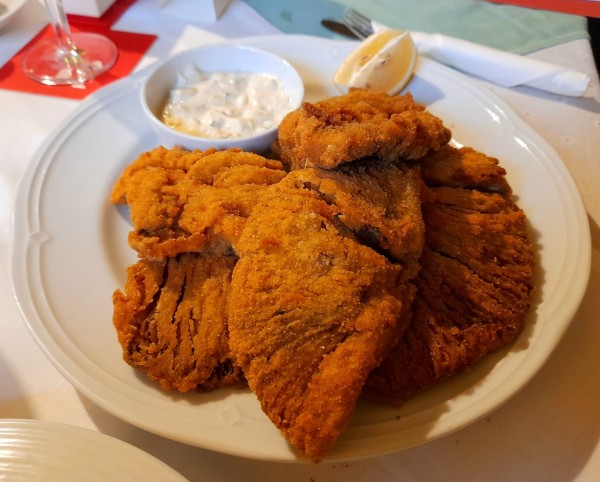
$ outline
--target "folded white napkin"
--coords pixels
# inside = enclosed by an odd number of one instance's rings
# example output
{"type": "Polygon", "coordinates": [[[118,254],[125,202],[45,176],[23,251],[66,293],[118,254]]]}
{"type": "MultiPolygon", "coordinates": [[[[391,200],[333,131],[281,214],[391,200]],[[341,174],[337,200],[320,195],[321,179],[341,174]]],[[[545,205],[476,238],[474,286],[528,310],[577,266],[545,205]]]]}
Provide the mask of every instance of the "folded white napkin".
{"type": "MultiPolygon", "coordinates": [[[[505,87],[513,87],[519,85],[524,85],[556,94],[577,97],[582,95],[586,90],[590,80],[588,75],[568,68],[488,47],[440,34],[430,34],[419,32],[410,32],[420,54],[461,71],[505,87]]],[[[373,21],[373,27],[376,32],[388,28],[373,21]]]]}

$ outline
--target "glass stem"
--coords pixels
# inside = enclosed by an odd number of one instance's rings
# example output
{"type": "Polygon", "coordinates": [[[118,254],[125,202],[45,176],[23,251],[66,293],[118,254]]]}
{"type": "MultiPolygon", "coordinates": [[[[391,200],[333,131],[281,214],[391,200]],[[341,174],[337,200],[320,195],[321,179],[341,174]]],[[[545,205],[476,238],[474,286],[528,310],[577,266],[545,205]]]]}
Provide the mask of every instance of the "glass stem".
{"type": "Polygon", "coordinates": [[[75,48],[71,35],[70,29],[65,11],[61,0],[44,0],[48,11],[52,26],[61,44],[66,48],[71,49],[75,48]]]}
{"type": "Polygon", "coordinates": [[[93,77],[92,68],[81,53],[77,48],[72,38],[68,20],[63,5],[62,0],[44,0],[48,11],[52,26],[55,31],[59,43],[62,48],[65,62],[74,74],[81,84],[93,77]]]}

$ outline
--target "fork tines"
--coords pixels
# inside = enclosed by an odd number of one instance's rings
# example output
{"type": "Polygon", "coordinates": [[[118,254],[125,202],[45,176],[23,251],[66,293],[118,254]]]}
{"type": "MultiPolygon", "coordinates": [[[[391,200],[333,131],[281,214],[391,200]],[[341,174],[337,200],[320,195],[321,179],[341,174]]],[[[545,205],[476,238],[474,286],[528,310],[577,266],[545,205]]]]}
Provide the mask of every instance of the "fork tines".
{"type": "Polygon", "coordinates": [[[353,9],[346,9],[342,17],[342,21],[354,34],[363,39],[375,33],[371,24],[371,20],[363,15],[357,11],[353,9]]]}

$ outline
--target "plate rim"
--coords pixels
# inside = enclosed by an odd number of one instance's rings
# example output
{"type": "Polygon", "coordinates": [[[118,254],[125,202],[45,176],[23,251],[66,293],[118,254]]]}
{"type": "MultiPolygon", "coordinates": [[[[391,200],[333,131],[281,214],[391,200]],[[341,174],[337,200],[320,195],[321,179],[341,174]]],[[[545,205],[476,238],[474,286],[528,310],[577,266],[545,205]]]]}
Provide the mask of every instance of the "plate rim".
{"type": "MultiPolygon", "coordinates": [[[[69,471],[73,476],[72,470],[73,454],[72,450],[67,451],[60,449],[65,446],[81,451],[82,455],[91,456],[89,444],[94,445],[93,464],[102,462],[98,460],[104,453],[101,449],[112,449],[107,455],[114,463],[113,457],[128,458],[127,462],[121,465],[133,468],[127,477],[133,477],[140,482],[151,474],[167,477],[171,480],[183,482],[189,480],[166,463],[150,453],[130,443],[108,434],[95,430],[61,422],[47,420],[20,418],[5,418],[0,420],[0,446],[8,450],[0,450],[0,459],[5,469],[10,469],[10,458],[18,460],[26,444],[47,448],[52,455],[52,466],[56,466],[57,456],[59,461],[69,462],[69,471]],[[129,464],[131,456],[142,464],[129,464]],[[12,444],[17,445],[17,450],[9,450],[12,444]],[[149,467],[150,472],[144,474],[145,467],[149,467]],[[59,442],[53,445],[52,440],[59,442]]],[[[24,469],[36,471],[36,460],[46,461],[48,456],[40,457],[35,456],[39,450],[27,451],[27,464],[20,464],[24,469]]],[[[111,463],[107,463],[102,466],[112,470],[111,463]]],[[[86,464],[86,474],[91,467],[86,464]]],[[[41,468],[45,467],[49,464],[43,464],[41,468]]]]}

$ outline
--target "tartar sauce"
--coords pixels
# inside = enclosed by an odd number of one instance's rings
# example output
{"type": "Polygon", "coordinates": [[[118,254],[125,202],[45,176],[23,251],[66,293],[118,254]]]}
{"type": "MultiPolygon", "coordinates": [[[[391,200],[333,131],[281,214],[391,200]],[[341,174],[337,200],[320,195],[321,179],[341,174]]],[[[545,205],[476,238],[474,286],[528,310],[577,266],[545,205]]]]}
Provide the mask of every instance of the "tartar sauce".
{"type": "Polygon", "coordinates": [[[266,74],[239,72],[220,72],[208,73],[200,71],[195,65],[188,65],[180,72],[176,86],[171,91],[163,112],[162,119],[164,123],[173,128],[188,134],[210,138],[237,138],[257,134],[279,124],[285,115],[292,109],[290,96],[275,77],[266,74]]]}

